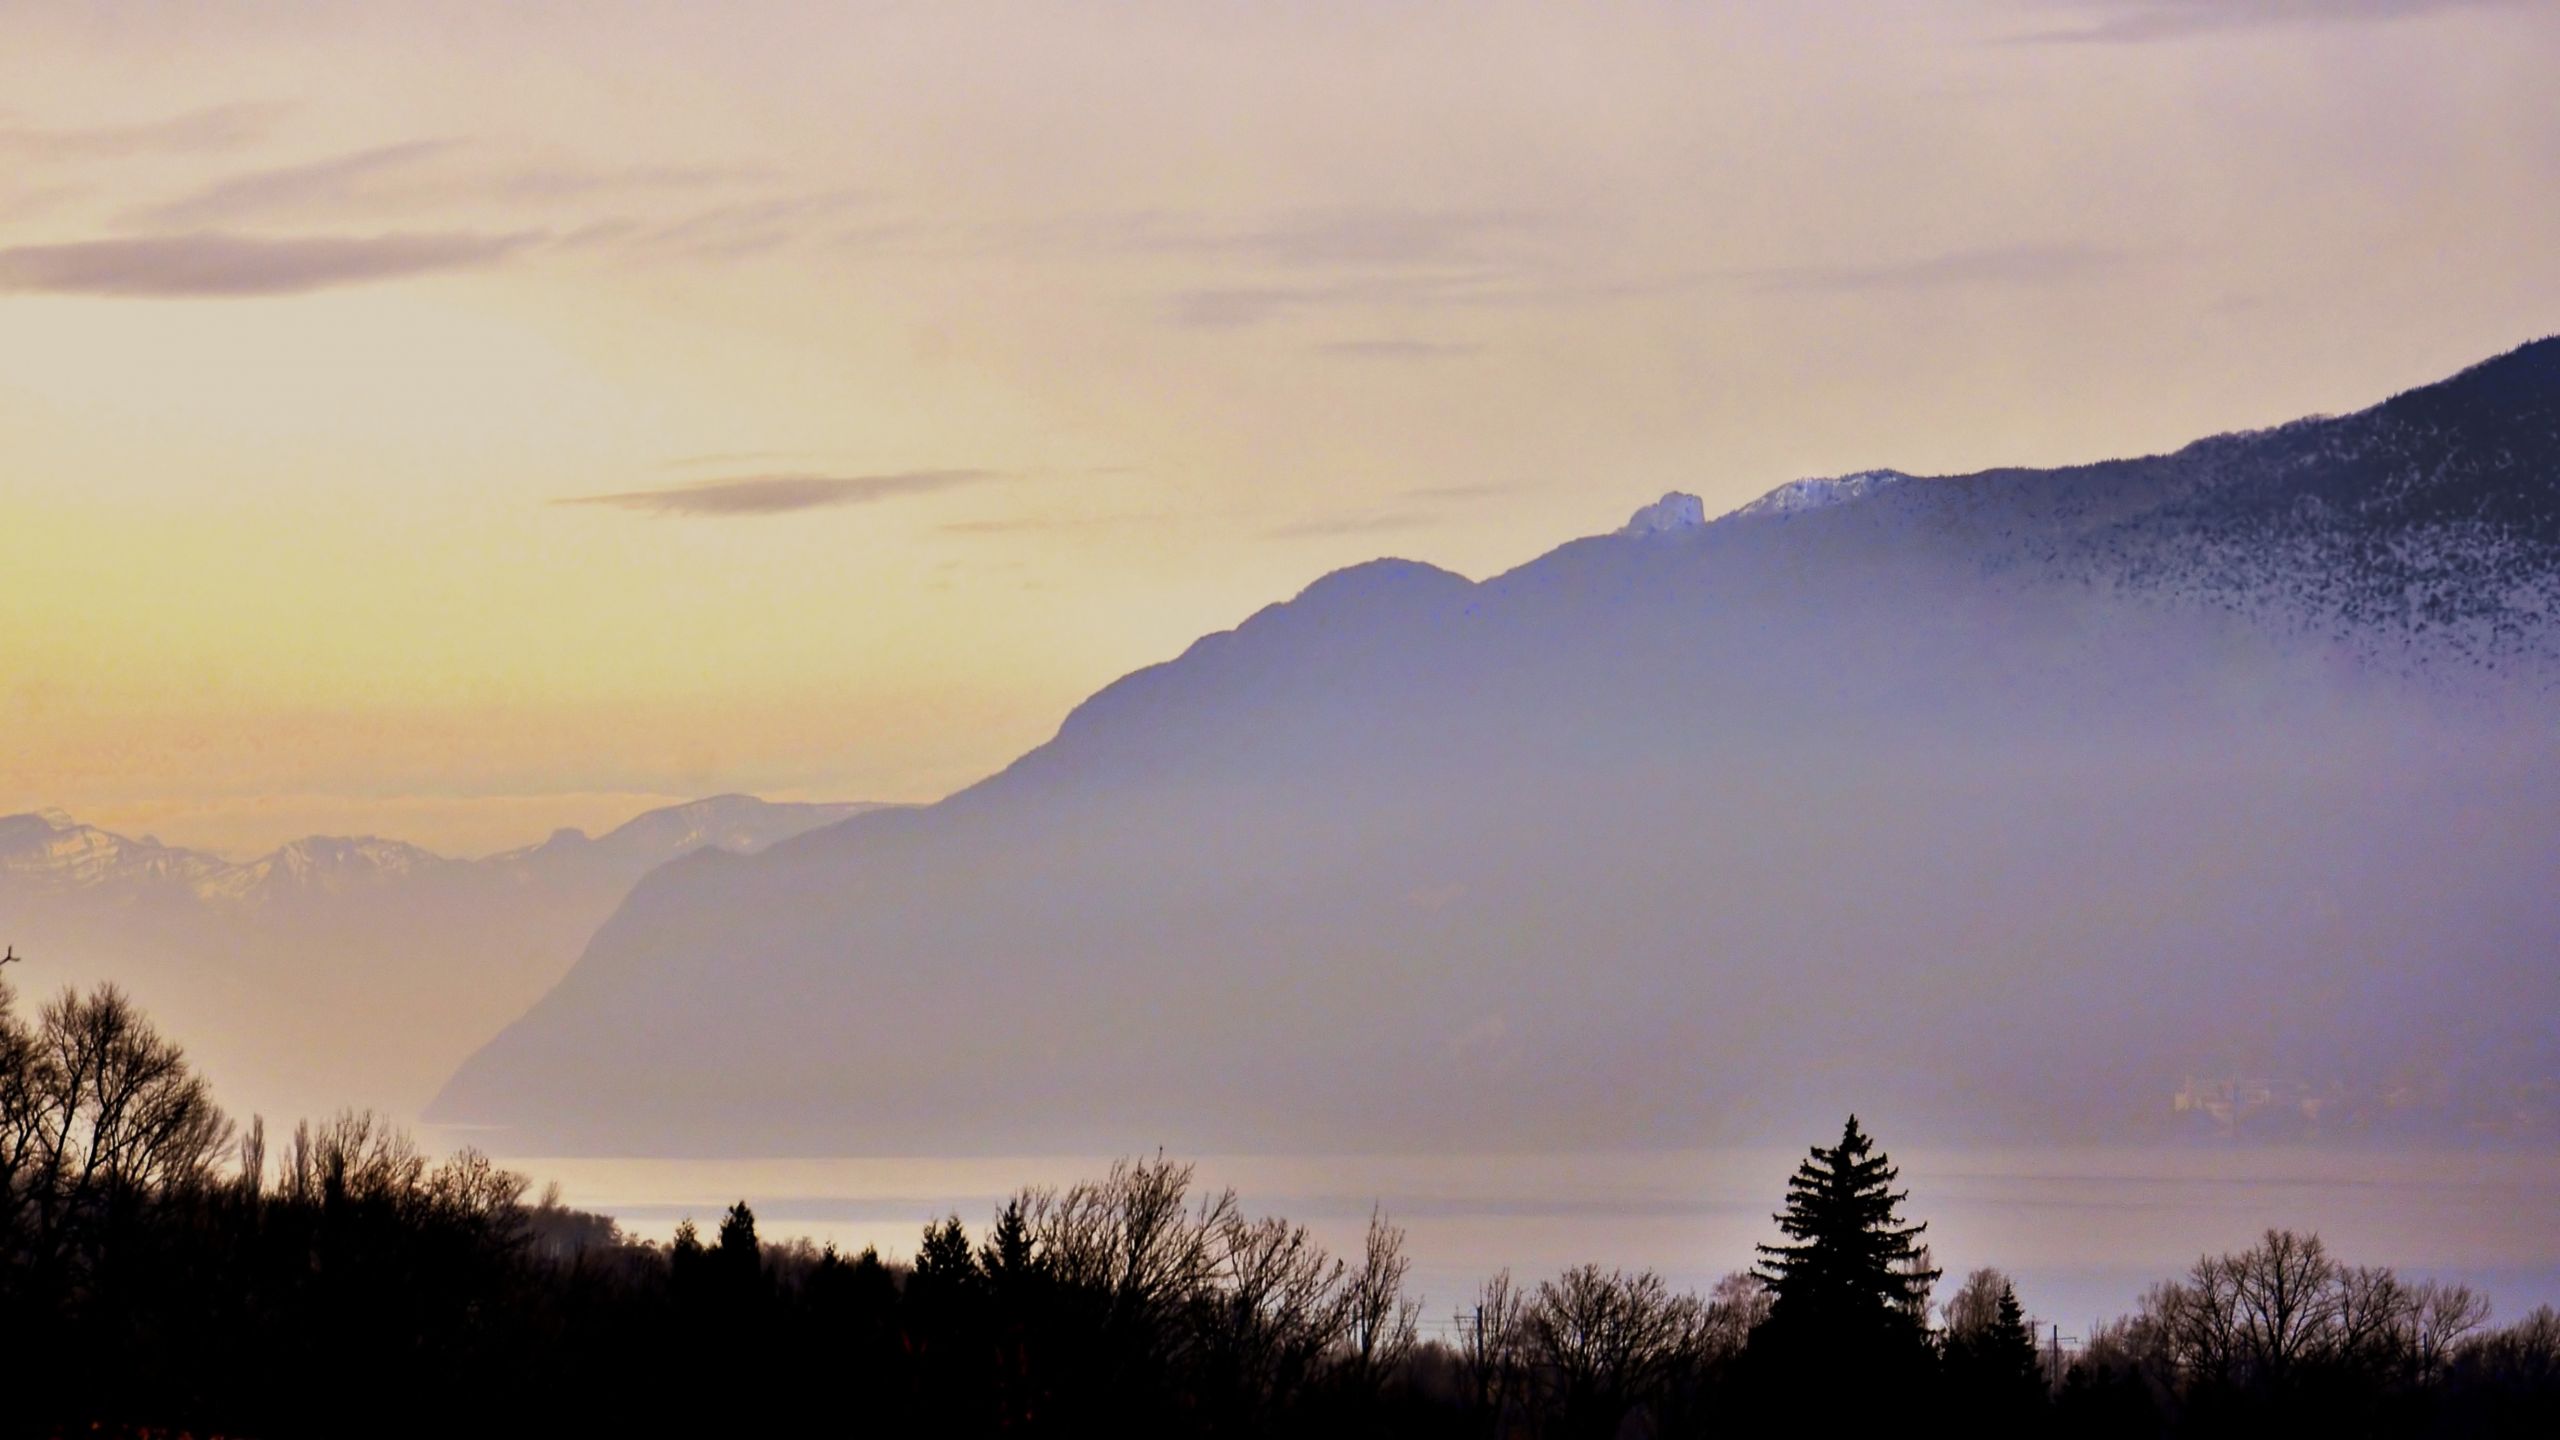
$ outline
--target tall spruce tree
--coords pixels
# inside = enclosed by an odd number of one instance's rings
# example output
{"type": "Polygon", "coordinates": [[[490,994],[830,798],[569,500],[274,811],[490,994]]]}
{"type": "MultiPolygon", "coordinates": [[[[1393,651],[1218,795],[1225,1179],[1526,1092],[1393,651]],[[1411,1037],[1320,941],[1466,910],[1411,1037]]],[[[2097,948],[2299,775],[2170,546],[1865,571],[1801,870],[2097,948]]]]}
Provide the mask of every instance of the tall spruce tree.
{"type": "Polygon", "coordinates": [[[1020,1288],[1034,1267],[1034,1243],[1030,1232],[1027,1213],[1020,1198],[1013,1198],[999,1211],[989,1238],[979,1249],[978,1266],[996,1290],[1009,1292],[1020,1288]]]}
{"type": "Polygon", "coordinates": [[[2040,1403],[2047,1393],[2044,1366],[2013,1288],[2004,1286],[1994,1323],[1979,1343],[1987,1374],[2004,1390],[2028,1404],[2040,1403]]]}
{"type": "Polygon", "coordinates": [[[1785,1211],[1774,1217],[1788,1243],[1759,1246],[1759,1273],[1774,1295],[1765,1338],[1787,1348],[1809,1347],[1844,1357],[1919,1348],[1923,1335],[1917,1317],[1939,1272],[1928,1267],[1918,1239],[1926,1223],[1900,1224],[1897,1210],[1908,1194],[1891,1188],[1898,1173],[1851,1115],[1836,1146],[1814,1148],[1790,1181],[1785,1211]]]}

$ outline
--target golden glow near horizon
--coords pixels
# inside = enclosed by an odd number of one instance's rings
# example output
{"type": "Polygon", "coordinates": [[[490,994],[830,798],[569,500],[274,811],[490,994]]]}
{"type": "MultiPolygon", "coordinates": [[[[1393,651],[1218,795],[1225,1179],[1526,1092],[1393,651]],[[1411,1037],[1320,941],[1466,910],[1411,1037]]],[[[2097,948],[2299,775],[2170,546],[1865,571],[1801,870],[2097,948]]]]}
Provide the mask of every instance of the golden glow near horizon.
{"type": "Polygon", "coordinates": [[[1679,487],[1727,507],[1792,477],[1886,464],[1924,472],[2093,458],[2358,404],[2560,327],[2560,13],[2542,5],[2396,3],[2305,20],[2314,7],[2105,0],[1803,6],[245,6],[0,6],[0,811],[42,807],[237,853],[306,831],[376,831],[470,852],[713,790],[796,798],[929,799],[1004,764],[1094,688],[1345,563],[1397,552],[1481,576],[1679,487]]]}

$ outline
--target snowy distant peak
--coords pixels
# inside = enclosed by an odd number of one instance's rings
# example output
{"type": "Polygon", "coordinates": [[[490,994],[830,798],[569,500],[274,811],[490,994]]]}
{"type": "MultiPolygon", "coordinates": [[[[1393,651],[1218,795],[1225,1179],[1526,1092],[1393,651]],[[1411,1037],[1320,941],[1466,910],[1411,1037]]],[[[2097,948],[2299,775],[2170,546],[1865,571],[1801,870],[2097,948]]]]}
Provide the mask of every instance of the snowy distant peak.
{"type": "Polygon", "coordinates": [[[281,888],[331,892],[455,863],[410,844],[373,837],[316,836],[295,840],[242,868],[246,873],[239,883],[222,887],[225,894],[244,895],[281,888]]]}
{"type": "Polygon", "coordinates": [[[0,818],[0,887],[16,886],[44,894],[164,881],[195,887],[230,867],[217,858],[164,846],[149,840],[135,841],[81,824],[56,809],[0,818]]]}
{"type": "Polygon", "coordinates": [[[1707,522],[1702,498],[1685,492],[1671,491],[1659,500],[1638,509],[1618,533],[1623,536],[1649,536],[1679,533],[1703,527],[1707,522]]]}
{"type": "MultiPolygon", "coordinates": [[[[1810,477],[1790,481],[1729,513],[1733,516],[1783,516],[1833,507],[1858,500],[1913,479],[1909,474],[1891,469],[1873,469],[1832,477],[1810,477]]],[[[1707,527],[1710,521],[1701,497],[1673,490],[1652,504],[1639,508],[1616,534],[1630,538],[1679,534],[1707,527]]]]}
{"type": "Polygon", "coordinates": [[[1875,469],[1834,477],[1810,477],[1788,482],[1733,512],[1735,516],[1786,515],[1827,508],[1855,501],[1914,478],[1904,473],[1888,469],[1875,469]]]}
{"type": "Polygon", "coordinates": [[[629,880],[658,863],[704,845],[747,852],[873,807],[857,804],[773,804],[746,796],[722,796],[643,814],[598,840],[566,828],[539,845],[479,860],[451,859],[401,841],[372,837],[305,836],[246,863],[96,829],[56,809],[0,817],[0,900],[14,894],[62,895],[77,891],[161,892],[212,904],[262,906],[295,897],[337,896],[451,876],[514,876],[518,884],[553,860],[580,855],[629,880]]]}

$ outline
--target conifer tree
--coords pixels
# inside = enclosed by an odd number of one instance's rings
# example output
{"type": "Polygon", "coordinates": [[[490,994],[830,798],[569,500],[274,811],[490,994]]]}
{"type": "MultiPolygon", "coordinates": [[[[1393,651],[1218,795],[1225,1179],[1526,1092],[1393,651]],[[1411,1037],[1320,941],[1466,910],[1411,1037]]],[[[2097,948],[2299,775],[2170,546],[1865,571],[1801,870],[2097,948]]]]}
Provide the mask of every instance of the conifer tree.
{"type": "Polygon", "coordinates": [[[962,1223],[956,1215],[926,1226],[913,1271],[914,1282],[930,1288],[955,1292],[974,1290],[983,1276],[962,1223]]]}
{"type": "Polygon", "coordinates": [[[2020,1394],[2040,1399],[2045,1389],[2042,1363],[2037,1352],[2034,1336],[2027,1325],[2013,1288],[2004,1286],[1994,1324],[1980,1342],[1991,1371],[2007,1384],[2014,1385],[2020,1394]]]}
{"type": "Polygon", "coordinates": [[[1945,1402],[1959,1411],[1999,1427],[2026,1425],[2047,1401],[2047,1384],[2043,1365],[2011,1282],[1995,1270],[1976,1271],[1948,1309],[1946,1330],[1941,1340],[1941,1369],[1945,1402]]]}
{"type": "Polygon", "coordinates": [[[708,1251],[701,1240],[697,1226],[691,1217],[685,1217],[676,1229],[668,1254],[671,1287],[680,1308],[694,1304],[706,1281],[708,1251]]]}
{"type": "Polygon", "coordinates": [[[979,1267],[999,1290],[1017,1288],[1033,1267],[1033,1244],[1026,1212],[1020,1198],[1008,1200],[998,1215],[989,1238],[979,1249],[979,1267]]]}
{"type": "Polygon", "coordinates": [[[1802,1340],[1829,1350],[1863,1352],[1881,1344],[1918,1346],[1922,1335],[1913,1315],[1940,1272],[1928,1267],[1918,1239],[1926,1223],[1901,1225],[1897,1210],[1908,1194],[1891,1188],[1898,1172],[1862,1131],[1853,1114],[1835,1147],[1815,1147],[1789,1182],[1786,1210],[1774,1217],[1788,1242],[1761,1246],[1758,1272],[1775,1295],[1767,1328],[1777,1340],[1802,1340]]]}
{"type": "Polygon", "coordinates": [[[722,1273],[733,1281],[751,1281],[761,1273],[761,1248],[752,1211],[742,1199],[725,1214],[711,1251],[722,1273]]]}
{"type": "Polygon", "coordinates": [[[760,1243],[757,1235],[755,1217],[745,1201],[741,1200],[731,1207],[724,1216],[715,1243],[719,1251],[734,1258],[749,1261],[760,1260],[760,1243]]]}

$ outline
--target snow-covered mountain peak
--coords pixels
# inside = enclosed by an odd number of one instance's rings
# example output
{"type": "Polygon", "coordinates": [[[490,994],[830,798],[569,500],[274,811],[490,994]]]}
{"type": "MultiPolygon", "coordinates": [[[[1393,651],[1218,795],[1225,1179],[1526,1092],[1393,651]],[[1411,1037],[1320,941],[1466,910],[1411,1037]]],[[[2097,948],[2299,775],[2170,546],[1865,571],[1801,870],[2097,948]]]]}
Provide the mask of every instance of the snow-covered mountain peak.
{"type": "Polygon", "coordinates": [[[258,863],[275,875],[314,878],[331,875],[395,874],[442,862],[442,858],[415,846],[371,836],[344,837],[314,836],[291,841],[258,863]]]}
{"type": "Polygon", "coordinates": [[[599,842],[574,829],[563,829],[543,844],[478,860],[450,859],[406,842],[370,836],[313,836],[296,839],[257,859],[235,864],[218,856],[98,830],[54,809],[0,817],[0,911],[13,893],[59,895],[91,890],[128,894],[155,893],[213,905],[263,907],[424,884],[469,883],[470,875],[503,876],[514,886],[528,883],[529,868],[555,863],[599,867],[626,882],[650,866],[705,844],[749,851],[866,809],[859,805],[771,804],[746,796],[723,796],[643,814],[599,842]]]}
{"type": "Polygon", "coordinates": [[[1624,536],[1646,536],[1678,533],[1703,527],[1707,522],[1702,499],[1695,495],[1672,490],[1659,500],[1638,509],[1618,533],[1624,536]]]}
{"type": "Polygon", "coordinates": [[[1793,514],[1826,508],[1853,501],[1914,478],[1904,473],[1888,469],[1873,469],[1835,477],[1810,477],[1788,482],[1732,512],[1737,516],[1793,514]]]}

